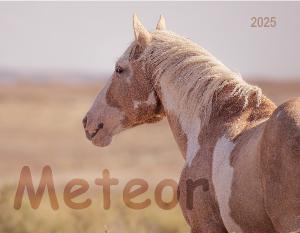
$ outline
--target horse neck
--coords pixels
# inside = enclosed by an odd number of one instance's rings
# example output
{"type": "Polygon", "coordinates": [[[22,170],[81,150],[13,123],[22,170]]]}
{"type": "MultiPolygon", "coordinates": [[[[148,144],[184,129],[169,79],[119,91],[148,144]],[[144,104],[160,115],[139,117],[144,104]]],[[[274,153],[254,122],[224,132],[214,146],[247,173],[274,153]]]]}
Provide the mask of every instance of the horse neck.
{"type": "MultiPolygon", "coordinates": [[[[182,86],[175,85],[170,82],[170,77],[163,77],[159,80],[157,89],[171,129],[178,145],[188,165],[191,165],[192,160],[200,150],[203,143],[208,143],[209,140],[214,141],[213,138],[222,137],[225,133],[228,138],[233,139],[247,129],[256,125],[260,121],[269,117],[275,108],[274,104],[264,96],[261,97],[260,107],[258,107],[252,97],[248,100],[253,103],[246,107],[244,101],[237,97],[228,98],[232,93],[232,87],[226,86],[220,91],[217,99],[210,95],[211,101],[203,101],[199,98],[194,101],[187,97],[182,95],[182,90],[179,89],[186,87],[183,85],[190,85],[188,81],[182,83],[182,86]],[[196,106],[197,102],[199,104],[207,104],[207,106],[196,106]]],[[[197,97],[197,90],[191,88],[190,92],[196,92],[190,94],[191,98],[197,97]]],[[[193,83],[196,87],[198,83],[193,83]]],[[[210,88],[208,83],[206,88],[210,88]]],[[[200,91],[204,91],[200,87],[200,91]]]]}

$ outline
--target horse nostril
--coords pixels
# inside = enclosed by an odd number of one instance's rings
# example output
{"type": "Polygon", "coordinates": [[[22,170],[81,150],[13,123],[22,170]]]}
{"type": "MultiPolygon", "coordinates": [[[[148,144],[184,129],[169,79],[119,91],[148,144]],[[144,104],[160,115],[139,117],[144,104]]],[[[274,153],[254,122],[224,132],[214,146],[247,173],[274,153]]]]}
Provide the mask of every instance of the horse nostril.
{"type": "Polygon", "coordinates": [[[101,129],[105,126],[104,125],[103,123],[99,123],[97,128],[100,129],[101,129]]]}
{"type": "Polygon", "coordinates": [[[90,132],[88,131],[90,130],[86,129],[87,123],[87,117],[84,117],[84,119],[82,121],[85,131],[86,137],[90,140],[92,140],[96,135],[100,129],[103,129],[104,125],[103,123],[99,123],[94,131],[95,132],[90,132]]]}
{"type": "Polygon", "coordinates": [[[90,134],[88,130],[85,130],[86,135],[89,140],[92,140],[96,135],[99,131],[101,129],[105,126],[104,125],[103,123],[99,123],[97,126],[96,130],[92,133],[90,134]]]}
{"type": "Polygon", "coordinates": [[[85,116],[82,121],[84,128],[86,128],[87,122],[87,116],[85,116]]]}

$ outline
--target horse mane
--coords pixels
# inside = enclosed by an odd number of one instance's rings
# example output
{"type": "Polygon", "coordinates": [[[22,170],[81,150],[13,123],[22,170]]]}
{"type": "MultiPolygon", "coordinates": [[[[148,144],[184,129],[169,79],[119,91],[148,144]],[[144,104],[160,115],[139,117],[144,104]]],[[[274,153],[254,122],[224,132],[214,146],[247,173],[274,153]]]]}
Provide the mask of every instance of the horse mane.
{"type": "Polygon", "coordinates": [[[244,110],[249,104],[249,100],[251,96],[256,96],[255,102],[258,107],[262,98],[261,89],[245,82],[239,74],[233,72],[229,69],[206,50],[190,40],[169,31],[160,31],[158,30],[152,33],[152,40],[139,59],[143,61],[145,72],[151,70],[151,74],[154,81],[155,85],[164,83],[168,91],[176,91],[176,100],[178,111],[187,112],[189,115],[184,117],[191,117],[195,114],[200,114],[200,118],[202,123],[209,120],[212,112],[212,103],[214,95],[219,93],[227,86],[233,87],[228,96],[228,99],[235,97],[242,99],[244,110]]]}

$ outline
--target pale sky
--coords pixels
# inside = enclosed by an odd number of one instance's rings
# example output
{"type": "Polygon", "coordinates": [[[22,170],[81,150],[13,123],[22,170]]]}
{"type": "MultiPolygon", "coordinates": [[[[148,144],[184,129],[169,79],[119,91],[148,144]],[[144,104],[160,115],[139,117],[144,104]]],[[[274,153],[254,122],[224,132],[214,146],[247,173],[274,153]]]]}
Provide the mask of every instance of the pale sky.
{"type": "Polygon", "coordinates": [[[94,2],[0,2],[0,68],[19,70],[77,71],[95,73],[112,72],[115,61],[123,52],[133,39],[132,20],[132,15],[135,11],[149,31],[154,29],[160,14],[165,16],[168,28],[173,31],[189,38],[206,48],[229,67],[235,71],[247,76],[257,75],[272,78],[300,78],[300,2],[181,2],[94,2]],[[275,17],[278,25],[274,28],[254,28],[250,27],[252,16],[275,17]]]}

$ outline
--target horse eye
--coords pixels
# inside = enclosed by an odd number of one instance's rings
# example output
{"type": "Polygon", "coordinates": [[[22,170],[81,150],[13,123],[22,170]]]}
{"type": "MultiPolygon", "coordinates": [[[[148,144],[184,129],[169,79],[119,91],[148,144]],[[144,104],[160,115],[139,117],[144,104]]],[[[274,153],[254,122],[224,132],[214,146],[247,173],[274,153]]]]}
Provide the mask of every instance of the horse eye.
{"type": "Polygon", "coordinates": [[[116,66],[115,71],[115,72],[119,74],[123,72],[124,71],[122,67],[118,66],[116,66]]]}

